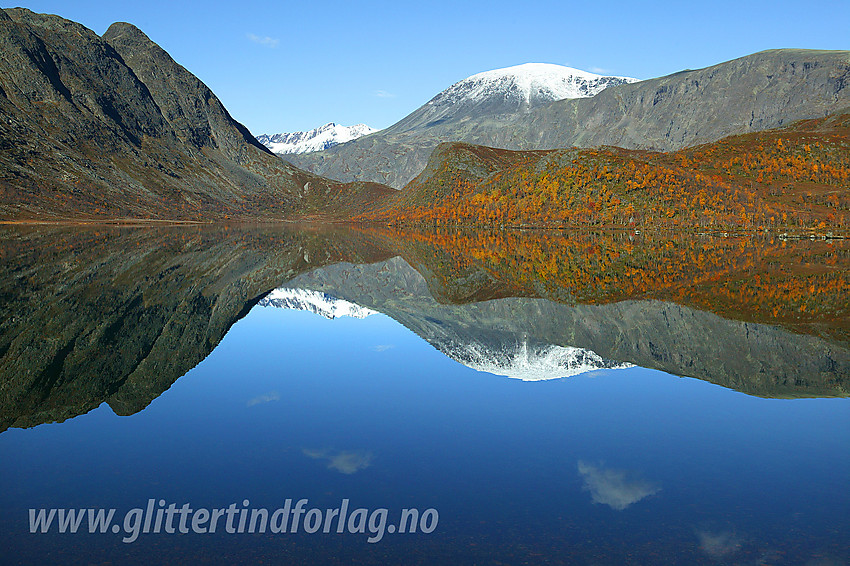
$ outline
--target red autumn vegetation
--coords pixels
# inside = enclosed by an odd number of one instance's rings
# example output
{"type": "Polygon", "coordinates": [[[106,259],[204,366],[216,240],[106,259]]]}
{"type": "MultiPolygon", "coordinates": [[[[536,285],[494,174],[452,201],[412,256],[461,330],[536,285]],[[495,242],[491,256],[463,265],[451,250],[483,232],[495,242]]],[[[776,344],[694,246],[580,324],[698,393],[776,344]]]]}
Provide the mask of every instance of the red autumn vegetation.
{"type": "Polygon", "coordinates": [[[845,232],[850,228],[850,114],[836,117],[803,121],[790,128],[730,137],[714,143],[670,153],[635,151],[611,148],[516,152],[459,144],[441,148],[438,162],[408,185],[390,205],[377,212],[361,215],[358,220],[387,222],[391,224],[486,225],[517,227],[595,227],[638,226],[672,228],[779,229],[845,232]],[[494,155],[502,159],[502,167],[493,165],[494,155]]]}
{"type": "Polygon", "coordinates": [[[583,232],[445,229],[422,231],[389,227],[382,234],[387,240],[395,242],[403,256],[424,266],[448,300],[476,301],[490,298],[459,287],[460,282],[472,280],[472,272],[484,273],[493,283],[486,292],[498,286],[505,295],[542,297],[560,302],[592,304],[651,299],[673,302],[739,320],[782,325],[790,329],[846,341],[850,338],[850,240],[784,240],[776,236],[744,235],[727,237],[701,236],[679,233],[656,234],[619,231],[583,232]]]}

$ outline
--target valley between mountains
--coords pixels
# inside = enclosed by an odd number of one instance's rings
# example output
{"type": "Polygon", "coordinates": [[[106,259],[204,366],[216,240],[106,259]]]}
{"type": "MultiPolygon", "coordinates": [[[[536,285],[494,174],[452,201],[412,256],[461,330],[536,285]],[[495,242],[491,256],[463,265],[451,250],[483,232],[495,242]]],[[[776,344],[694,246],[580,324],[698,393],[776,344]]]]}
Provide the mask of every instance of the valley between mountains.
{"type": "Polygon", "coordinates": [[[265,4],[41,2],[83,22],[21,8],[0,8],[0,466],[6,488],[0,500],[2,564],[612,564],[848,564],[850,524],[850,174],[850,48],[839,22],[850,18],[850,6],[822,5],[469,4],[269,3],[265,4]],[[836,50],[783,48],[794,42],[836,50]],[[555,63],[568,60],[593,72],[555,63]]]}
{"type": "Polygon", "coordinates": [[[847,231],[850,163],[850,51],[777,50],[758,53],[703,69],[647,80],[601,76],[554,65],[532,64],[481,73],[454,84],[390,128],[366,134],[368,126],[346,135],[327,130],[324,150],[275,155],[227,112],[213,92],[131,23],[115,23],[101,37],[74,21],[17,8],[0,10],[0,41],[5,55],[0,67],[0,220],[11,222],[187,221],[192,222],[306,220],[463,226],[766,229],[834,237],[847,231]]]}

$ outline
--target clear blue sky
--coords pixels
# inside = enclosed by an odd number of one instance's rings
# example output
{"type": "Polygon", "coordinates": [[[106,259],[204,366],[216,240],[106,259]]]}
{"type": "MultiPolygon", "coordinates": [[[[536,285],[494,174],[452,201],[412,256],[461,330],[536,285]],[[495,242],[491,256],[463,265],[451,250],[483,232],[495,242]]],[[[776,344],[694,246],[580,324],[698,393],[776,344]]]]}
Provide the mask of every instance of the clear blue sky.
{"type": "Polygon", "coordinates": [[[785,47],[824,49],[850,49],[850,0],[675,2],[604,2],[482,1],[386,2],[288,1],[194,2],[166,1],[116,2],[112,0],[31,0],[23,6],[38,12],[54,13],[79,22],[102,34],[113,21],[128,21],[138,26],[177,60],[209,85],[231,112],[255,134],[309,129],[330,121],[350,125],[361,121],[379,129],[396,122],[452,83],[478,72],[528,62],[549,62],[584,69],[647,79],[689,68],[699,68],[766,49],[785,47]]]}

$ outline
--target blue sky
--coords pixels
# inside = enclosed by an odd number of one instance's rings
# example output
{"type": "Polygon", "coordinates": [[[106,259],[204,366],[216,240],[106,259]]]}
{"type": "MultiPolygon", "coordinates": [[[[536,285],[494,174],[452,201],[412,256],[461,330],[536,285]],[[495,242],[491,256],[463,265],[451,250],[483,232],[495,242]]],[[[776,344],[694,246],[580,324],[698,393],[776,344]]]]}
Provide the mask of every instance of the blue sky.
{"type": "Polygon", "coordinates": [[[113,21],[127,21],[136,25],[212,88],[234,116],[256,134],[309,129],[330,121],[350,125],[361,121],[379,129],[394,123],[454,82],[481,71],[529,62],[545,62],[572,66],[584,70],[646,78],[661,76],[688,68],[700,68],[765,49],[784,47],[823,49],[850,49],[850,4],[847,0],[698,2],[565,2],[523,1],[345,2],[243,1],[237,4],[213,0],[201,3],[172,1],[117,2],[102,0],[32,0],[23,5],[37,12],[54,13],[82,23],[101,35],[113,21]]]}

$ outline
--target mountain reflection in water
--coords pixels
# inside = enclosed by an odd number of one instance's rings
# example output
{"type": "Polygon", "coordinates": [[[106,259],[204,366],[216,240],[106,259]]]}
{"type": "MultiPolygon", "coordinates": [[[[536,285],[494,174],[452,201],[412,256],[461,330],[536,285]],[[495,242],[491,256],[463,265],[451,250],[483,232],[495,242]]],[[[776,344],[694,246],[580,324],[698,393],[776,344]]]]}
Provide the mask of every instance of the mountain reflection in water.
{"type": "Polygon", "coordinates": [[[783,241],[771,236],[730,237],[612,233],[406,233],[321,227],[232,227],[176,228],[2,228],[0,375],[4,383],[0,429],[66,420],[107,402],[119,416],[138,412],[212,351],[231,326],[259,302],[282,305],[279,288],[287,289],[289,305],[307,309],[304,298],[327,296],[345,300],[342,313],[363,316],[375,310],[396,319],[453,359],[480,370],[527,379],[568,376],[590,369],[637,365],[709,381],[750,394],[771,397],[846,396],[850,362],[848,343],[848,272],[850,245],[847,241],[783,241]]]}

